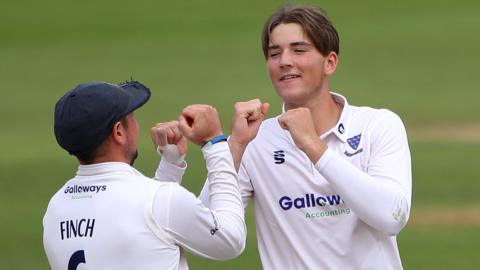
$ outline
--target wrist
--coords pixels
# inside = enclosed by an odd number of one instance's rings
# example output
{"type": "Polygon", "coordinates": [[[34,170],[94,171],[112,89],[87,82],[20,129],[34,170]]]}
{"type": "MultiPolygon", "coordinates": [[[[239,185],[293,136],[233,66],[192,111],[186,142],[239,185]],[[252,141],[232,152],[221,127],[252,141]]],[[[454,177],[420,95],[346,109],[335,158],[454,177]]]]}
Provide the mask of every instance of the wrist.
{"type": "Polygon", "coordinates": [[[185,166],[185,158],[186,154],[181,154],[177,146],[172,144],[166,144],[168,145],[161,146],[157,146],[157,152],[161,157],[162,160],[165,160],[171,163],[181,167],[185,166]]]}
{"type": "Polygon", "coordinates": [[[221,134],[219,135],[214,137],[206,142],[202,144],[202,148],[207,147],[214,144],[221,142],[225,142],[227,141],[227,137],[223,134],[221,134]]]}
{"type": "Polygon", "coordinates": [[[309,144],[307,145],[309,146],[301,150],[306,154],[313,164],[314,164],[320,159],[327,149],[328,147],[324,142],[319,139],[309,144]]]}
{"type": "Polygon", "coordinates": [[[237,140],[237,139],[233,134],[228,137],[228,143],[230,147],[245,148],[246,148],[249,142],[244,142],[240,140],[237,140]]]}

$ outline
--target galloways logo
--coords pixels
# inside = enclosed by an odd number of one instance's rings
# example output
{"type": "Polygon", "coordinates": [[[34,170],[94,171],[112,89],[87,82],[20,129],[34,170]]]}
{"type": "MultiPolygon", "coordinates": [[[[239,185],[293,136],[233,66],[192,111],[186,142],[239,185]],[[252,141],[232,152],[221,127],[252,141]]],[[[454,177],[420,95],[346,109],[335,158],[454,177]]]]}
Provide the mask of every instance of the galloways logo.
{"type": "MultiPolygon", "coordinates": [[[[284,196],[280,198],[278,202],[280,206],[284,211],[288,211],[293,208],[299,209],[319,207],[332,206],[339,206],[344,204],[344,202],[338,194],[328,195],[321,195],[310,193],[311,194],[306,194],[302,197],[292,198],[288,196],[284,196]]],[[[352,211],[348,208],[338,208],[338,209],[323,211],[313,212],[309,212],[305,213],[305,218],[317,218],[322,217],[342,215],[348,215],[352,211]]]]}
{"type": "Polygon", "coordinates": [[[65,194],[72,194],[72,199],[92,198],[93,194],[95,194],[101,192],[106,191],[107,187],[107,185],[76,185],[72,186],[66,186],[65,190],[64,191],[65,194]]]}
{"type": "Polygon", "coordinates": [[[89,185],[83,186],[79,185],[76,185],[72,186],[67,186],[64,191],[64,193],[68,194],[69,193],[86,193],[88,192],[97,193],[101,191],[106,191],[107,186],[105,185],[89,185]]]}

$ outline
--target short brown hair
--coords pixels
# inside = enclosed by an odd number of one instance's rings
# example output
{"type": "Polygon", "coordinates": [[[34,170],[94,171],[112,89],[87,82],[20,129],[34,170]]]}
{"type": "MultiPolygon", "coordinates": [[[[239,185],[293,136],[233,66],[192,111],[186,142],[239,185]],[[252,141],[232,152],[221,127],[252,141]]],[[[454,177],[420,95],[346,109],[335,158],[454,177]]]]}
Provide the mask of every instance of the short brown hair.
{"type": "Polygon", "coordinates": [[[334,26],[321,8],[314,6],[302,6],[284,5],[269,17],[263,28],[262,35],[262,47],[265,58],[268,58],[268,48],[270,40],[270,35],[273,29],[282,23],[296,23],[300,25],[305,33],[320,53],[325,56],[332,51],[333,51],[339,54],[339,36],[334,26]]]}

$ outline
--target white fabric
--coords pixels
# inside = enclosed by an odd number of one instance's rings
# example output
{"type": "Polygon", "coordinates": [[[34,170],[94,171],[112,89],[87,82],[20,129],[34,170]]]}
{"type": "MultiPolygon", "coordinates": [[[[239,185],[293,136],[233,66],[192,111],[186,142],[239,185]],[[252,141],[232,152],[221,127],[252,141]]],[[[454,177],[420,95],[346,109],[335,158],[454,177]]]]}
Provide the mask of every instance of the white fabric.
{"type": "Polygon", "coordinates": [[[159,146],[157,148],[157,153],[160,155],[169,162],[174,164],[178,166],[182,166],[186,164],[184,160],[186,155],[184,154],[182,155],[179,150],[177,146],[173,144],[165,144],[167,145],[159,146]]]}
{"type": "MultiPolygon", "coordinates": [[[[336,126],[321,136],[329,148],[314,166],[303,152],[296,147],[288,131],[281,129],[276,117],[263,122],[256,138],[249,144],[243,157],[239,173],[242,196],[245,208],[249,199],[253,199],[257,228],[258,248],[264,269],[402,269],[395,236],[404,226],[408,220],[411,201],[411,167],[410,154],[405,129],[399,117],[389,110],[350,106],[344,97],[333,93],[334,100],[345,105],[336,126]]],[[[207,185],[199,198],[203,200],[209,193],[207,185]]]]}
{"type": "Polygon", "coordinates": [[[184,164],[180,166],[178,166],[168,161],[164,158],[162,157],[158,166],[155,173],[154,179],[157,180],[164,182],[174,182],[180,184],[181,184],[182,178],[188,166],[186,162],[184,160],[184,164]]]}
{"type": "MultiPolygon", "coordinates": [[[[52,197],[43,220],[44,232],[44,247],[52,269],[68,269],[72,255],[78,251],[83,254],[85,263],[79,256],[73,269],[153,269],[189,269],[181,248],[185,248],[197,255],[220,260],[229,259],[240,254],[244,247],[246,234],[243,209],[238,188],[238,182],[229,148],[226,143],[219,143],[204,151],[212,193],[209,210],[191,193],[176,183],[167,181],[159,182],[146,177],[132,167],[124,163],[104,163],[84,166],[80,165],[76,176],[70,180],[52,197]]],[[[182,176],[183,172],[181,168],[170,167],[171,172],[157,173],[170,179],[182,176]]]]}

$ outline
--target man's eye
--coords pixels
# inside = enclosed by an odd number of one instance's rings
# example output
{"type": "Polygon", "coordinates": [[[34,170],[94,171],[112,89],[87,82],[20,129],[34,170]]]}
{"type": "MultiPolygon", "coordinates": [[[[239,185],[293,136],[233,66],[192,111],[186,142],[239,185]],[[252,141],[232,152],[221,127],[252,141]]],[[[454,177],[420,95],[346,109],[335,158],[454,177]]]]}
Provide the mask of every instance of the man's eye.
{"type": "Polygon", "coordinates": [[[307,50],[302,48],[298,48],[294,50],[296,53],[303,53],[307,51],[307,50]]]}
{"type": "Polygon", "coordinates": [[[270,58],[273,58],[279,55],[279,53],[277,52],[271,52],[269,55],[270,58]]]}

